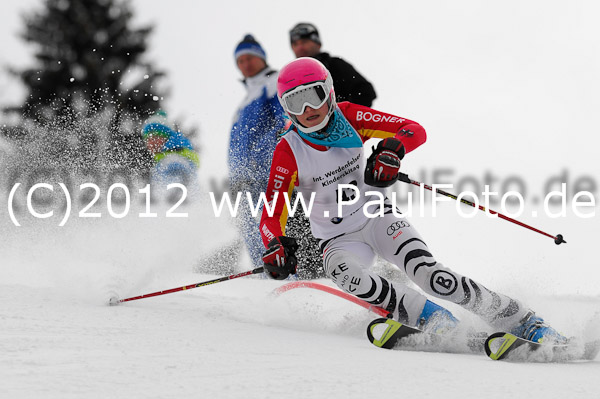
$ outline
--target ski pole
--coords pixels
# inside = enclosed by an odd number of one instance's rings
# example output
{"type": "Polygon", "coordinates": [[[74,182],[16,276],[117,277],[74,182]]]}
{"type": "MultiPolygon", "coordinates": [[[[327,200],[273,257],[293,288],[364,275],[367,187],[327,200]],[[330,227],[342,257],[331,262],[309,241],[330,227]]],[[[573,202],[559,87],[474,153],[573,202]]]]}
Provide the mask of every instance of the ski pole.
{"type": "MultiPolygon", "coordinates": [[[[538,229],[509,217],[488,208],[487,211],[491,214],[495,214],[500,218],[518,225],[553,239],[556,245],[559,245],[566,242],[561,234],[554,236],[538,229]]],[[[430,186],[420,182],[410,179],[407,174],[399,173],[398,180],[417,186],[422,187],[429,190],[451,198],[458,201],[458,196],[436,188],[435,190],[430,186]]],[[[476,204],[461,197],[460,202],[486,212],[486,208],[476,204]]]]}
{"type": "Polygon", "coordinates": [[[254,274],[258,274],[264,271],[263,267],[260,267],[241,273],[227,276],[203,282],[170,289],[137,296],[123,299],[119,299],[118,297],[114,296],[109,299],[109,305],[111,306],[118,305],[119,303],[147,298],[171,293],[195,288],[209,285],[234,279],[254,274]]]}

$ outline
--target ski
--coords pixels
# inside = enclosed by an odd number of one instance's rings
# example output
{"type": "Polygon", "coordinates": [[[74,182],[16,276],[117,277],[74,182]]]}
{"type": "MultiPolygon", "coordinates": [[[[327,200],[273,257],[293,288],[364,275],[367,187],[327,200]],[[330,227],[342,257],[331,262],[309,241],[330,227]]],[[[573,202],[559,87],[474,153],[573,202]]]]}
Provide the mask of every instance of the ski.
{"type": "Polygon", "coordinates": [[[408,326],[390,318],[379,318],[372,321],[367,328],[367,337],[372,344],[378,347],[388,349],[396,349],[412,351],[455,353],[482,353],[484,341],[488,334],[472,333],[466,334],[462,337],[458,334],[441,334],[426,332],[414,327],[408,326]]]}
{"type": "Polygon", "coordinates": [[[416,334],[426,334],[426,333],[416,328],[408,326],[389,318],[379,318],[372,321],[367,328],[367,337],[372,344],[378,347],[388,349],[393,349],[399,342],[403,338],[416,334]]]}
{"type": "Polygon", "coordinates": [[[486,339],[484,347],[487,356],[494,360],[504,360],[530,362],[564,362],[582,360],[593,360],[598,354],[600,350],[600,340],[583,342],[575,338],[564,344],[540,343],[527,340],[516,336],[510,333],[498,332],[491,335],[486,339]]]}

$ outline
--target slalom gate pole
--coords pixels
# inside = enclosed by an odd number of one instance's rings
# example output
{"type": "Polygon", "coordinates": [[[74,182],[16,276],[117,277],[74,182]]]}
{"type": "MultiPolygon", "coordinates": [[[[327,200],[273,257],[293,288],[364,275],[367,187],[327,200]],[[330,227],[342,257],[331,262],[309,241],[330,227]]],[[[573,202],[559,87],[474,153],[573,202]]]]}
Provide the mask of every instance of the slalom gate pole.
{"type": "MultiPolygon", "coordinates": [[[[553,239],[556,245],[559,245],[566,242],[561,234],[554,236],[538,229],[509,217],[488,208],[483,207],[461,197],[460,202],[467,205],[477,208],[482,211],[497,215],[500,218],[518,225],[553,239]]],[[[437,188],[435,190],[430,186],[420,182],[410,179],[407,174],[399,173],[398,180],[410,184],[421,187],[421,186],[430,191],[446,196],[455,200],[459,200],[457,196],[437,188]]]]}
{"type": "Polygon", "coordinates": [[[262,273],[264,271],[263,267],[260,267],[241,273],[227,276],[203,282],[198,283],[156,292],[137,296],[123,299],[119,299],[116,297],[111,297],[109,301],[109,305],[113,306],[123,302],[131,301],[146,298],[163,295],[175,292],[186,290],[218,283],[250,275],[262,273]]]}
{"type": "Polygon", "coordinates": [[[294,281],[279,287],[271,293],[275,295],[280,295],[293,289],[300,288],[310,288],[322,291],[347,300],[360,306],[382,317],[392,318],[392,313],[382,308],[369,303],[355,296],[335,288],[310,281],[294,281]]]}

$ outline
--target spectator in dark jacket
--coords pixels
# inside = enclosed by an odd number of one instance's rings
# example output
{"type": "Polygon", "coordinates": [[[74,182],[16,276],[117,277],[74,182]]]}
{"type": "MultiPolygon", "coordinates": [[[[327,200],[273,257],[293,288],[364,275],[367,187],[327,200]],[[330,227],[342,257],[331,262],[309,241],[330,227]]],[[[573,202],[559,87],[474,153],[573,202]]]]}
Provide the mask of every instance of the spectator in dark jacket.
{"type": "Polygon", "coordinates": [[[312,57],[320,61],[331,73],[334,83],[337,102],[346,101],[370,107],[376,95],[373,85],[364,78],[352,65],[340,58],[331,56],[327,53],[321,51],[321,42],[318,31],[315,26],[309,23],[299,23],[290,30],[290,38],[292,50],[297,58],[302,57],[312,57]]]}

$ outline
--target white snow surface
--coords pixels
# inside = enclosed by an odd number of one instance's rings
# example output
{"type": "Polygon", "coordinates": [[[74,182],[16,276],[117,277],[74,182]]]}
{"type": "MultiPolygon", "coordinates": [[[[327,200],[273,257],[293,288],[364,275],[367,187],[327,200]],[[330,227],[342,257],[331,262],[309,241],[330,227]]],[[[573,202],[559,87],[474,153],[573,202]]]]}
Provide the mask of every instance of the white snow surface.
{"type": "MultiPolygon", "coordinates": [[[[73,220],[63,228],[55,227],[59,218],[24,222],[22,228],[8,227],[0,251],[0,354],[1,398],[164,398],[190,396],[205,398],[342,398],[389,397],[456,398],[473,397],[592,398],[600,392],[598,361],[563,364],[546,364],[494,362],[484,355],[390,351],[373,347],[366,338],[366,324],[376,316],[353,304],[323,292],[301,288],[273,298],[271,291],[285,283],[250,276],[181,292],[108,306],[109,297],[115,293],[124,298],[218,278],[193,272],[194,263],[236,236],[228,218],[215,218],[208,203],[201,199],[186,208],[188,218],[140,219],[133,212],[125,219],[73,220]]],[[[456,270],[473,275],[484,284],[524,300],[567,335],[598,334],[599,329],[585,329],[586,322],[600,309],[600,296],[576,293],[582,280],[565,271],[560,277],[564,293],[538,286],[534,277],[549,267],[539,260],[517,277],[509,273],[513,267],[502,268],[502,252],[508,251],[477,241],[492,254],[487,265],[473,264],[471,256],[459,258],[451,250],[458,242],[447,242],[442,231],[428,239],[439,260],[447,255],[456,270]]],[[[473,223],[480,223],[492,240],[499,240],[503,247],[520,245],[514,237],[502,237],[502,222],[483,219],[455,221],[457,237],[472,235],[473,223]]],[[[481,328],[481,323],[460,308],[448,306],[465,322],[481,328]]],[[[531,242],[541,241],[549,254],[558,251],[549,239],[528,236],[531,242]]],[[[245,254],[236,271],[251,269],[245,254]]],[[[417,223],[427,226],[432,222],[425,217],[417,223]]],[[[329,280],[318,282],[334,286],[329,280]]]]}

